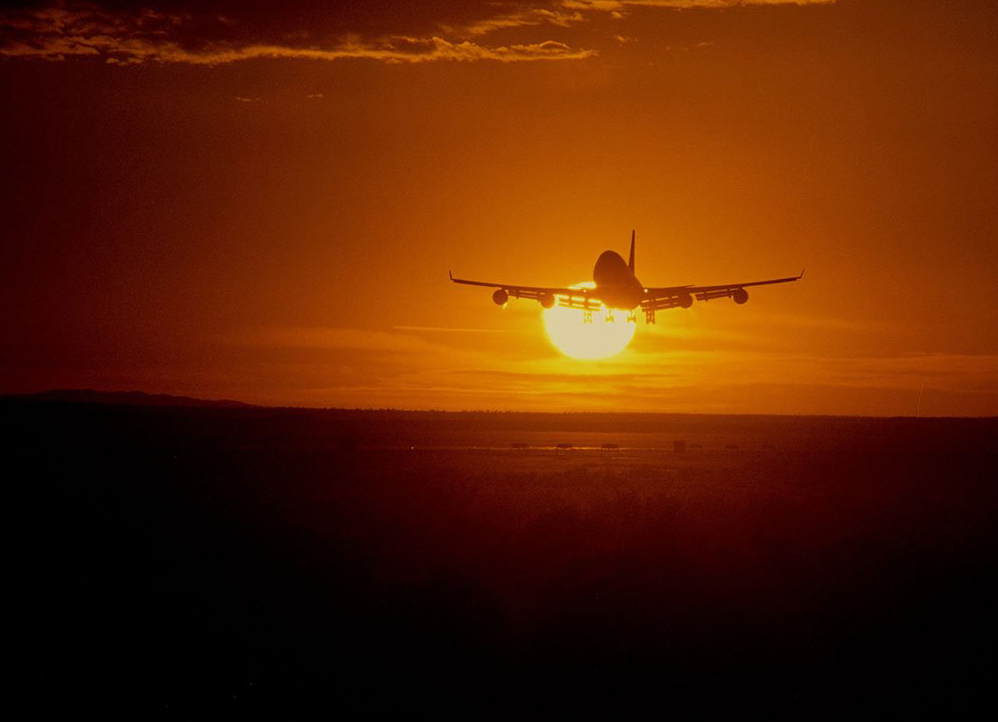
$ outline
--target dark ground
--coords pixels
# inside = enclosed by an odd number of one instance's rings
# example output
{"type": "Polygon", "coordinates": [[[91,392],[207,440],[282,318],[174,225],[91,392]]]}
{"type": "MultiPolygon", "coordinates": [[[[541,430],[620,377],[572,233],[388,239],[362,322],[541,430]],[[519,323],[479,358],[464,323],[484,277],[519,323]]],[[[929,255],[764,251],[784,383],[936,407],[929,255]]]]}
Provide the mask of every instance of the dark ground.
{"type": "Polygon", "coordinates": [[[417,713],[522,714],[635,711],[648,703],[656,714],[759,708],[799,716],[875,713],[885,716],[988,716],[998,709],[998,627],[994,624],[998,587],[998,420],[953,420],[601,415],[420,414],[205,408],[138,408],[0,400],[0,450],[4,471],[6,708],[23,717],[77,709],[104,713],[290,717],[412,715],[417,713]],[[620,444],[620,450],[509,450],[514,441],[539,446],[620,444]],[[676,454],[671,443],[678,437],[703,447],[676,454]]]}

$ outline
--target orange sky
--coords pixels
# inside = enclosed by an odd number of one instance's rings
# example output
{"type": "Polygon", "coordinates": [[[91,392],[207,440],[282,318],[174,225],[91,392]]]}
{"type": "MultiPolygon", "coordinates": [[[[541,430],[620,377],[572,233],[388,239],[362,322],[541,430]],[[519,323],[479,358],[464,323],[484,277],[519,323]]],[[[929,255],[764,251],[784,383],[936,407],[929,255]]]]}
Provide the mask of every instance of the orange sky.
{"type": "Polygon", "coordinates": [[[998,415],[998,7],[979,0],[839,0],[835,2],[381,2],[194,3],[29,4],[0,13],[0,155],[4,171],[0,268],[0,394],[68,387],[135,389],[285,405],[462,409],[602,410],[909,415],[947,415],[998,415]],[[500,311],[485,291],[450,285],[446,273],[529,284],[565,285],[590,279],[595,256],[608,247],[625,254],[631,228],[638,231],[637,271],[645,285],[712,284],[808,272],[801,283],[755,290],[745,307],[722,300],[659,313],[657,327],[643,325],[622,355],[590,363],[559,356],[544,336],[538,304],[521,300],[500,311]]]}

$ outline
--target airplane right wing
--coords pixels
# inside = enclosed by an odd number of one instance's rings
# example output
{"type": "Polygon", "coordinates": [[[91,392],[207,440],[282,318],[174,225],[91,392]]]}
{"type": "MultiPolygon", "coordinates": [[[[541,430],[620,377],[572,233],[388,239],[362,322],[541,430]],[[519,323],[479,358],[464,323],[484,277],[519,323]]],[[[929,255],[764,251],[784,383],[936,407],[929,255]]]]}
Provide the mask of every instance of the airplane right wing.
{"type": "Polygon", "coordinates": [[[497,289],[493,294],[493,301],[499,305],[505,303],[508,297],[536,300],[545,308],[551,308],[556,302],[563,306],[594,310],[598,309],[601,302],[594,289],[559,287],[539,287],[516,285],[455,278],[449,271],[450,280],[455,283],[497,289]]]}

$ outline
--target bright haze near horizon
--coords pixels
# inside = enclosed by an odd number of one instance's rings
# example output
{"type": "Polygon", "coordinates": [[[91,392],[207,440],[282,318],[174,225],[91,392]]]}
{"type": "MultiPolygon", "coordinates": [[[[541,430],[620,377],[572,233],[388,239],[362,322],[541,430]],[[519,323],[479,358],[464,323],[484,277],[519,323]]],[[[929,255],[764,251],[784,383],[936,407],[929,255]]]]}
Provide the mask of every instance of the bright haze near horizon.
{"type": "Polygon", "coordinates": [[[247,10],[242,2],[171,2],[25,3],[0,12],[0,154],[4,176],[0,290],[0,394],[67,388],[130,389],[277,405],[459,409],[905,415],[998,415],[998,43],[998,7],[978,0],[643,1],[275,3],[247,10]],[[807,274],[799,283],[753,289],[745,306],[724,299],[659,313],[654,327],[642,323],[623,352],[597,361],[565,357],[548,341],[539,304],[519,299],[500,310],[487,290],[450,285],[447,275],[528,285],[564,286],[591,280],[593,262],[608,247],[626,256],[631,228],[637,228],[636,274],[645,285],[716,284],[807,274]]]}

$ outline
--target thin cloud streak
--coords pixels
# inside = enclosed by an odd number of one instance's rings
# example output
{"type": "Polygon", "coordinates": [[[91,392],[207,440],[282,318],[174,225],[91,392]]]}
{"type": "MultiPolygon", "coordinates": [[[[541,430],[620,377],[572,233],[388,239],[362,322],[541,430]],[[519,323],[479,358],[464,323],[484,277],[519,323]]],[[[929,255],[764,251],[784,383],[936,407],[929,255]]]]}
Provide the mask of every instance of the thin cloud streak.
{"type": "Polygon", "coordinates": [[[551,8],[526,8],[460,25],[442,25],[448,31],[461,36],[480,36],[507,29],[548,24],[560,27],[568,27],[572,24],[584,21],[585,17],[580,11],[566,12],[556,6],[551,8]]]}
{"type": "Polygon", "coordinates": [[[519,333],[508,329],[471,328],[449,327],[412,326],[406,325],[396,325],[392,328],[398,331],[409,332],[432,333],[461,333],[484,334],[504,334],[519,333]]]}
{"type": "Polygon", "coordinates": [[[620,13],[628,7],[646,7],[672,9],[725,9],[743,6],[760,5],[794,5],[798,6],[834,4],[838,0],[562,0],[561,5],[566,8],[581,10],[592,10],[616,13],[620,13]]]}
{"type": "MultiPolygon", "coordinates": [[[[508,29],[536,26],[546,24],[564,28],[591,20],[594,14],[609,14],[612,19],[620,19],[626,16],[629,8],[693,9],[718,10],[751,5],[832,5],[838,0],[557,0],[548,7],[526,7],[461,25],[441,25],[448,32],[464,37],[481,36],[508,29]]],[[[613,35],[618,42],[633,41],[637,39],[613,35]]]]}
{"type": "Polygon", "coordinates": [[[722,351],[679,349],[644,352],[629,348],[616,357],[587,363],[557,355],[537,339],[536,349],[519,358],[507,341],[487,349],[447,343],[466,332],[489,336],[476,329],[401,328],[390,332],[342,328],[276,328],[259,330],[230,341],[259,348],[267,359],[266,348],[299,349],[282,357],[280,372],[267,373],[285,384],[274,396],[347,406],[402,406],[410,408],[483,408],[481,389],[487,388],[498,409],[539,409],[558,401],[574,410],[599,409],[640,410],[653,403],[663,410],[689,410],[743,413],[750,409],[766,412],[790,412],[802,396],[812,400],[813,410],[824,413],[874,413],[878,407],[874,399],[903,399],[924,387],[935,399],[939,414],[958,407],[958,397],[975,398],[982,409],[998,394],[998,356],[941,353],[836,357],[806,353],[790,354],[731,348],[722,351]],[[841,398],[841,389],[850,389],[849,399],[841,398]]]}
{"type": "MultiPolygon", "coordinates": [[[[345,59],[368,59],[382,62],[411,64],[439,61],[473,62],[490,61],[506,63],[551,60],[580,60],[596,56],[597,50],[574,48],[564,42],[551,39],[536,42],[487,45],[471,40],[500,31],[543,25],[565,28],[590,21],[596,15],[624,18],[630,8],[695,9],[717,10],[750,5],[828,5],[837,0],[560,0],[545,7],[519,7],[497,15],[459,25],[439,24],[443,34],[464,38],[453,41],[439,35],[417,36],[388,34],[372,41],[351,35],[327,46],[315,45],[294,45],[262,38],[220,42],[195,27],[195,18],[189,13],[166,13],[144,10],[132,14],[108,12],[97,6],[53,7],[32,11],[9,11],[0,15],[0,57],[41,59],[57,61],[72,58],[102,58],[109,64],[130,65],[148,63],[212,66],[257,59],[288,59],[333,61],[345,59]]],[[[211,23],[229,25],[229,21],[215,17],[211,23]]],[[[620,43],[622,36],[614,34],[609,37],[620,43]]]]}
{"type": "Polygon", "coordinates": [[[257,59],[296,59],[330,61],[346,59],[367,59],[391,63],[420,63],[445,60],[463,62],[490,60],[503,63],[548,60],[579,60],[595,56],[595,50],[573,48],[564,43],[552,40],[538,42],[489,46],[467,40],[456,42],[437,36],[424,37],[392,35],[376,40],[347,37],[328,47],[290,45],[276,42],[256,41],[220,43],[201,39],[204,45],[193,48],[182,44],[178,38],[191,33],[190,16],[142,13],[132,16],[111,14],[98,9],[51,9],[0,17],[0,56],[11,58],[34,58],[57,61],[72,57],[104,58],[107,63],[127,65],[147,62],[211,66],[257,59]]]}
{"type": "Polygon", "coordinates": [[[239,48],[215,47],[194,51],[185,49],[175,44],[141,40],[129,40],[107,36],[51,38],[37,45],[19,44],[0,48],[0,56],[60,60],[75,56],[105,56],[107,63],[128,65],[149,62],[211,66],[257,59],[297,59],[331,61],[346,59],[369,59],[392,63],[419,63],[443,60],[466,62],[489,60],[506,63],[545,60],[578,60],[595,56],[595,50],[576,50],[563,43],[552,41],[532,44],[489,47],[466,41],[455,44],[442,38],[393,38],[374,44],[351,41],[330,49],[288,47],[276,45],[253,45],[239,48]]]}

